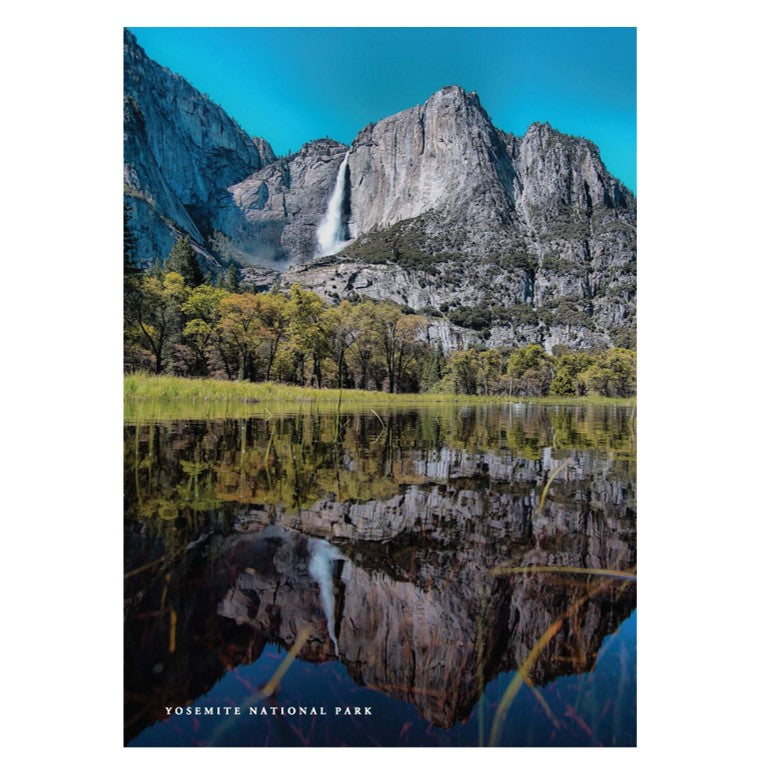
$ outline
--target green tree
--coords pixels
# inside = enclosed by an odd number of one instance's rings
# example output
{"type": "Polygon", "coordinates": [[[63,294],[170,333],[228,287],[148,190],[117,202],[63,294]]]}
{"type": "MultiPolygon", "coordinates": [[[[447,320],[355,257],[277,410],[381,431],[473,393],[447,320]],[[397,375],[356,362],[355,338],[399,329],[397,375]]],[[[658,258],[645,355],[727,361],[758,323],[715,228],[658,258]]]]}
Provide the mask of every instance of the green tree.
{"type": "Polygon", "coordinates": [[[128,204],[124,202],[123,209],[123,224],[124,222],[123,237],[124,265],[123,273],[126,283],[131,280],[135,281],[135,278],[143,272],[136,262],[136,239],[130,228],[130,208],[128,204]]]}
{"type": "Polygon", "coordinates": [[[188,292],[182,276],[174,272],[169,272],[161,280],[155,277],[148,276],[142,279],[140,288],[128,306],[128,322],[135,331],[134,336],[138,342],[143,343],[152,355],[154,373],[162,373],[169,343],[180,329],[182,317],[181,307],[185,300],[188,292]]]}
{"type": "Polygon", "coordinates": [[[532,344],[512,352],[507,363],[507,373],[510,377],[509,384],[509,394],[535,396],[545,396],[549,393],[549,389],[554,376],[554,367],[553,360],[539,344],[532,344]]]}
{"type": "Polygon", "coordinates": [[[477,364],[480,381],[484,394],[488,395],[497,389],[502,372],[503,363],[503,359],[500,352],[496,349],[489,349],[479,352],[477,359],[477,364]]]}
{"type": "Polygon", "coordinates": [[[322,377],[321,362],[327,350],[328,329],[321,321],[325,308],[321,298],[310,291],[304,290],[294,283],[291,287],[287,308],[287,326],[288,342],[294,361],[294,377],[300,385],[306,385],[306,363],[310,361],[312,370],[310,378],[312,385],[322,387],[322,377]]]}
{"type": "Polygon", "coordinates": [[[277,355],[286,336],[289,321],[288,310],[288,300],[284,295],[276,293],[261,294],[261,316],[266,346],[266,359],[265,376],[268,381],[271,377],[277,355]]]}
{"type": "Polygon", "coordinates": [[[559,354],[555,359],[555,375],[550,388],[550,393],[555,396],[573,396],[586,394],[587,385],[584,373],[593,361],[593,356],[585,352],[572,352],[566,351],[559,354]]]}
{"type": "Polygon", "coordinates": [[[223,342],[234,349],[238,362],[238,378],[253,381],[257,380],[256,362],[258,349],[266,342],[266,332],[262,322],[263,302],[262,296],[250,293],[239,294],[228,293],[220,303],[221,315],[217,328],[223,342]]]}
{"type": "Polygon", "coordinates": [[[236,264],[230,263],[224,276],[222,287],[228,291],[234,293],[239,291],[240,280],[239,269],[236,264]]]}
{"type": "Polygon", "coordinates": [[[390,302],[372,303],[367,304],[367,309],[371,314],[371,329],[376,346],[382,353],[390,393],[400,391],[404,388],[405,379],[410,377],[419,353],[426,346],[421,339],[428,326],[426,318],[419,315],[404,314],[398,306],[390,302]]]}
{"type": "Polygon", "coordinates": [[[612,348],[601,354],[595,362],[586,370],[585,375],[588,386],[591,391],[602,396],[619,397],[628,397],[636,394],[637,373],[636,368],[636,352],[630,349],[618,348],[612,348]]]}
{"type": "Polygon", "coordinates": [[[436,347],[427,344],[419,358],[418,372],[419,386],[419,391],[428,391],[438,386],[444,373],[446,361],[441,345],[436,347]]]}
{"type": "Polygon", "coordinates": [[[137,367],[141,367],[141,352],[136,355],[132,354],[141,348],[141,343],[137,337],[138,329],[133,323],[136,303],[139,299],[142,280],[142,271],[136,263],[136,240],[130,228],[130,206],[124,202],[123,209],[123,295],[124,341],[123,345],[124,365],[126,372],[137,367]]]}
{"type": "Polygon", "coordinates": [[[446,378],[455,394],[476,394],[480,374],[477,351],[473,349],[455,351],[449,355],[446,368],[446,378]]]}
{"type": "Polygon", "coordinates": [[[383,378],[383,359],[379,353],[376,337],[376,330],[372,308],[375,302],[367,300],[356,304],[349,304],[348,314],[350,322],[354,329],[354,338],[349,348],[348,361],[349,375],[354,378],[356,388],[367,389],[372,379],[383,378]]]}
{"type": "Polygon", "coordinates": [[[348,352],[357,339],[358,333],[357,321],[358,315],[350,302],[344,299],[337,307],[328,308],[324,318],[329,338],[330,351],[335,371],[335,388],[344,388],[349,381],[348,365],[346,359],[348,352]]]}
{"type": "MultiPolygon", "coordinates": [[[[207,375],[209,371],[208,359],[212,349],[219,345],[220,337],[218,324],[222,316],[221,303],[229,295],[226,290],[206,284],[202,284],[190,291],[182,308],[186,321],[182,334],[184,339],[194,356],[195,364],[193,372],[198,375],[207,375]]],[[[231,379],[231,371],[227,371],[231,379]]],[[[225,357],[224,364],[228,364],[225,357]]]]}
{"type": "Polygon", "coordinates": [[[179,274],[184,278],[185,284],[189,287],[194,288],[200,285],[204,282],[204,277],[191,243],[191,239],[189,235],[184,235],[176,240],[164,265],[165,270],[175,272],[179,274]]]}

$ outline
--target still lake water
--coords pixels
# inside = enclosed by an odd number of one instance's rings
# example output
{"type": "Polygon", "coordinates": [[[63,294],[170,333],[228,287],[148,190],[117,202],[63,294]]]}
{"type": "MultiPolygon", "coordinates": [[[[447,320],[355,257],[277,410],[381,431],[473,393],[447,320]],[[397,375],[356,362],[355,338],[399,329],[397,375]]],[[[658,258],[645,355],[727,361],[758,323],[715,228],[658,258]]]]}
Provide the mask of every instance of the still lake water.
{"type": "Polygon", "coordinates": [[[282,414],[257,409],[253,416],[215,420],[130,419],[125,425],[125,743],[131,746],[480,746],[630,746],[636,743],[636,582],[632,579],[567,571],[574,568],[636,572],[636,451],[633,409],[615,406],[548,406],[517,404],[343,412],[311,408],[282,414]],[[175,706],[241,706],[240,716],[166,715],[175,706]],[[324,709],[325,715],[301,715],[299,707],[324,709]],[[561,568],[553,571],[508,570],[541,566],[561,568]]]}

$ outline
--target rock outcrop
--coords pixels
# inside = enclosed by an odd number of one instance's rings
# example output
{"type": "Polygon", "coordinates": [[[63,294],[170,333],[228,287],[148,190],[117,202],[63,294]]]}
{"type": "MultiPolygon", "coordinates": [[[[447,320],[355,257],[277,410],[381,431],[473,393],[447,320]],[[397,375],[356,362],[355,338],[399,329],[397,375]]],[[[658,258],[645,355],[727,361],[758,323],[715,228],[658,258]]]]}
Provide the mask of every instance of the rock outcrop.
{"type": "Polygon", "coordinates": [[[296,154],[280,159],[229,188],[219,196],[211,217],[213,227],[227,237],[236,249],[239,263],[278,267],[295,262],[297,258],[311,258],[317,251],[316,228],[324,213],[335,182],[336,176],[347,147],[332,140],[323,139],[308,143],[296,154]]]}
{"type": "Polygon", "coordinates": [[[132,227],[137,238],[137,257],[143,264],[165,257],[180,232],[191,235],[200,256],[212,269],[217,265],[208,248],[211,202],[221,190],[253,173],[274,159],[274,153],[264,139],[252,139],[217,105],[190,85],[186,80],[148,58],[131,33],[126,30],[124,36],[124,179],[126,200],[130,206],[132,227]]]}
{"type": "MultiPolygon", "coordinates": [[[[319,293],[332,304],[344,299],[390,300],[434,317],[428,338],[445,340],[444,352],[478,343],[497,347],[539,342],[551,350],[556,343],[576,347],[633,345],[636,285],[636,206],[633,194],[609,174],[592,142],[558,133],[549,124],[533,124],[521,138],[495,129],[476,95],[448,86],[420,105],[365,127],[349,148],[347,190],[348,226],[353,242],[337,255],[316,259],[316,242],[310,236],[322,214],[322,204],[305,205],[286,216],[279,256],[296,263],[277,279],[282,284],[298,283],[319,293]],[[300,226],[305,237],[285,236],[300,226]]],[[[317,184],[327,200],[346,147],[340,146],[317,184]]],[[[293,199],[307,196],[290,188],[293,199]]],[[[245,184],[256,185],[259,174],[245,184]]],[[[279,217],[269,219],[278,228],[279,217]]]]}
{"type": "Polygon", "coordinates": [[[354,140],[349,158],[351,203],[350,231],[353,237],[434,211],[444,211],[448,218],[472,224],[472,234],[484,240],[480,228],[496,229],[512,222],[509,216],[515,190],[515,172],[502,134],[493,127],[476,94],[452,85],[437,92],[421,106],[411,108],[368,126],[354,140]]]}

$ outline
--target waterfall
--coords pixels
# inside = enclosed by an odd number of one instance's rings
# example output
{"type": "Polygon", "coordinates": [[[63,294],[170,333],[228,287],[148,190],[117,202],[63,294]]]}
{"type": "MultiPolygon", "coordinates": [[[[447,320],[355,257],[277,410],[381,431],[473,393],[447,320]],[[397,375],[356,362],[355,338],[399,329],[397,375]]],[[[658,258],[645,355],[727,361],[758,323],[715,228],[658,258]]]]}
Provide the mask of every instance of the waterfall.
{"type": "Polygon", "coordinates": [[[339,168],[333,192],[328,203],[327,209],[319,225],[317,232],[318,249],[317,253],[321,256],[334,254],[340,250],[347,240],[346,226],[343,221],[343,213],[346,179],[346,172],[349,152],[347,152],[339,168]]]}
{"type": "Polygon", "coordinates": [[[333,564],[336,559],[343,559],[343,555],[338,550],[323,539],[309,539],[308,544],[308,550],[310,555],[309,572],[312,577],[318,584],[320,588],[320,598],[327,625],[329,635],[338,656],[339,649],[335,632],[335,599],[332,572],[333,564]]]}

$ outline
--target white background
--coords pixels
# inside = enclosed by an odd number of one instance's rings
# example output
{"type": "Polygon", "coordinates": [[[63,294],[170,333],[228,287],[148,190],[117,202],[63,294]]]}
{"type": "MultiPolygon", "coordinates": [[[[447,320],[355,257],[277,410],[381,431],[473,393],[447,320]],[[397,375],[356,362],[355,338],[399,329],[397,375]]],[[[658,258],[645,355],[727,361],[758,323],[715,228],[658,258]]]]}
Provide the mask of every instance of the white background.
{"type": "Polygon", "coordinates": [[[392,760],[424,761],[424,752],[399,750],[254,752],[122,749],[122,437],[121,350],[122,26],[386,25],[395,26],[638,26],[639,86],[639,605],[639,748],[632,750],[438,752],[427,756],[456,763],[475,758],[499,764],[522,759],[539,764],[663,764],[686,760],[750,765],[764,758],[758,749],[764,727],[764,488],[763,344],[764,266],[763,32],[748,4],[553,2],[523,8],[476,0],[452,12],[445,3],[233,3],[165,2],[91,3],[30,3],[5,11],[0,43],[3,107],[0,170],[3,227],[0,252],[3,404],[2,582],[3,594],[3,753],[18,763],[80,762],[85,764],[203,762],[232,758],[384,764],[392,760]]]}

